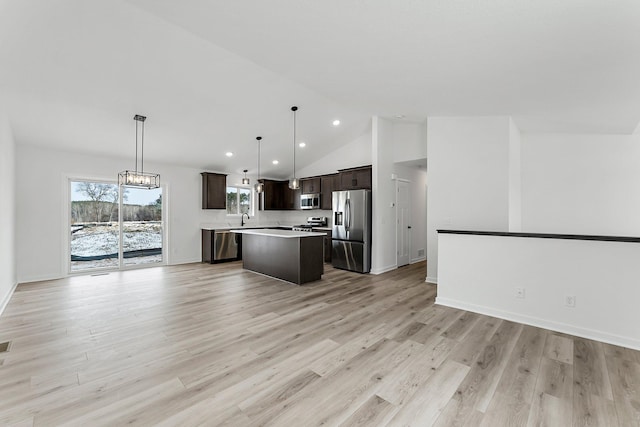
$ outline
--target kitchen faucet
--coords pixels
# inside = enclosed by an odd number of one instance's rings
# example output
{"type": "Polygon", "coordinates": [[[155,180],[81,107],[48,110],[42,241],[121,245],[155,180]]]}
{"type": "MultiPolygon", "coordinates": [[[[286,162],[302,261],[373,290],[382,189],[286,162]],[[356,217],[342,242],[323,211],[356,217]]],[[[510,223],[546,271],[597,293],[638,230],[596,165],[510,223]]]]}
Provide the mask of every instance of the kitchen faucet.
{"type": "Polygon", "coordinates": [[[249,217],[248,213],[243,213],[241,219],[241,226],[244,226],[245,225],[244,218],[245,214],[247,216],[247,220],[251,218],[249,217]]]}

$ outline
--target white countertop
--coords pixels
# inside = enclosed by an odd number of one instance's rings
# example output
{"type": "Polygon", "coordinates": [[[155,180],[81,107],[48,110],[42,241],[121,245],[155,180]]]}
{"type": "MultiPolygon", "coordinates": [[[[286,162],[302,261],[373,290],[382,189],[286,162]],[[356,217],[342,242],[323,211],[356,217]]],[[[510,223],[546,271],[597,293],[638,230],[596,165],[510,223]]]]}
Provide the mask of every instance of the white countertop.
{"type": "MultiPolygon", "coordinates": [[[[206,224],[201,224],[200,228],[204,230],[223,230],[228,231],[234,229],[238,229],[241,225],[239,223],[235,225],[231,225],[227,223],[208,223],[206,224]]],[[[265,224],[255,223],[251,223],[247,222],[245,225],[246,228],[266,228],[283,227],[292,228],[288,225],[282,225],[269,223],[265,224]]]]}
{"type": "Polygon", "coordinates": [[[232,229],[231,232],[243,234],[248,234],[268,236],[272,237],[289,238],[296,238],[313,237],[324,236],[325,233],[319,233],[303,231],[297,231],[274,229],[232,229]]]}

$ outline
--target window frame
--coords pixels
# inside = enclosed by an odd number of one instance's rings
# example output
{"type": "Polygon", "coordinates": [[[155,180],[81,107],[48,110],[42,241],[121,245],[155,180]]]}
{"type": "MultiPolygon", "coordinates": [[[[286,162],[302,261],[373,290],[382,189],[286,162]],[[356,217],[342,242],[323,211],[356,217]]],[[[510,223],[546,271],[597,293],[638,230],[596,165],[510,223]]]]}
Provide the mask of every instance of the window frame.
{"type": "MultiPolygon", "coordinates": [[[[251,186],[243,185],[226,185],[226,197],[228,197],[229,191],[228,190],[232,188],[235,189],[238,209],[238,213],[230,213],[228,203],[226,210],[226,217],[239,217],[244,214],[240,212],[240,190],[248,190],[249,194],[249,204],[248,215],[253,216],[254,214],[254,197],[253,192],[251,186]]],[[[228,198],[226,199],[228,202],[228,198]]]]}

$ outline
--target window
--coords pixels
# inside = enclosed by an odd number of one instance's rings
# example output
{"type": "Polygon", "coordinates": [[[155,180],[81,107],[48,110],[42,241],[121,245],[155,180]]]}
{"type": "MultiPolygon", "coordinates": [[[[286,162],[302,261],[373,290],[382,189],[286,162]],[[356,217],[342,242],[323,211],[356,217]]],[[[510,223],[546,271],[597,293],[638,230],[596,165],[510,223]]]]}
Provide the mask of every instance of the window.
{"type": "Polygon", "coordinates": [[[249,188],[235,187],[227,187],[227,215],[240,215],[244,213],[250,214],[251,206],[251,191],[249,188]]]}

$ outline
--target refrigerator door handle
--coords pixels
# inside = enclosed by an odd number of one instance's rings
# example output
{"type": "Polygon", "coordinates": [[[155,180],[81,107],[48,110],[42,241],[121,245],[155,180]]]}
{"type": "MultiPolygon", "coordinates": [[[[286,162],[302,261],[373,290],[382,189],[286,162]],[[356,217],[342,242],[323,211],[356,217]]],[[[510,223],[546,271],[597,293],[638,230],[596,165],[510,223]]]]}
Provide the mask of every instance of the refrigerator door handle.
{"type": "Polygon", "coordinates": [[[345,204],[345,217],[346,215],[345,223],[345,227],[346,231],[348,231],[351,225],[351,214],[350,199],[346,199],[345,204]]]}

